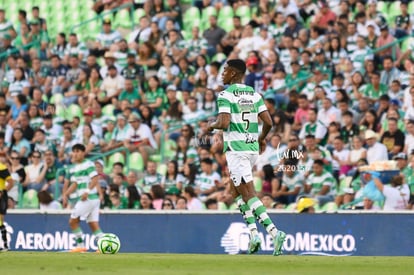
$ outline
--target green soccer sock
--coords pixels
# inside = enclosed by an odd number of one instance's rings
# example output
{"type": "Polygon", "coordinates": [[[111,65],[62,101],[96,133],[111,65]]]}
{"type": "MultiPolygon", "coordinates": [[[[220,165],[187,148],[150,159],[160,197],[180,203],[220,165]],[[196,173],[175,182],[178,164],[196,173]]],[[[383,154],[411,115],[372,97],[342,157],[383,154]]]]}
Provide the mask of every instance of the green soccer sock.
{"type": "Polygon", "coordinates": [[[276,237],[277,229],[276,227],[268,215],[266,211],[266,209],[258,197],[252,197],[247,203],[247,204],[252,211],[255,216],[263,226],[270,235],[274,238],[276,237]]]}
{"type": "Polygon", "coordinates": [[[251,235],[252,237],[258,234],[257,226],[256,223],[255,218],[252,211],[249,207],[243,200],[241,196],[240,196],[236,198],[236,201],[240,211],[251,233],[251,235]]]}
{"type": "Polygon", "coordinates": [[[96,241],[98,241],[104,234],[101,229],[97,229],[99,230],[95,230],[93,233],[93,234],[95,237],[96,241]]]}
{"type": "Polygon", "coordinates": [[[80,227],[77,228],[73,230],[72,229],[72,233],[75,235],[75,239],[76,241],[77,247],[84,247],[83,233],[80,227]]]}

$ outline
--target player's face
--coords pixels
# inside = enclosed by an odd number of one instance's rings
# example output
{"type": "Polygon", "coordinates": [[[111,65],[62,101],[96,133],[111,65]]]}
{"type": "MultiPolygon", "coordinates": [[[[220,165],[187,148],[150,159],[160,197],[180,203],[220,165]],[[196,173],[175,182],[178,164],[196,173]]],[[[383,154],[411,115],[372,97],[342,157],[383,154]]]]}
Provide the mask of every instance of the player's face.
{"type": "Polygon", "coordinates": [[[85,152],[84,152],[80,150],[74,150],[73,153],[73,160],[76,162],[81,162],[84,158],[85,152]]]}
{"type": "Polygon", "coordinates": [[[222,76],[223,84],[231,84],[232,80],[237,74],[237,72],[232,68],[228,66],[226,66],[223,71],[222,76]]]}

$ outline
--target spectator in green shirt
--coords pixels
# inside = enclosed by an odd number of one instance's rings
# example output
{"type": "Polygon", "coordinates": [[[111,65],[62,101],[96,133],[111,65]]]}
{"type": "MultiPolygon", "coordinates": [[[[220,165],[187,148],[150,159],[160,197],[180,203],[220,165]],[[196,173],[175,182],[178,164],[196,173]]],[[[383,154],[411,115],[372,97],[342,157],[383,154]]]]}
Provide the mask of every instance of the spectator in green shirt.
{"type": "Polygon", "coordinates": [[[371,78],[371,83],[366,85],[360,92],[364,95],[363,96],[367,97],[371,104],[375,103],[379,100],[380,96],[388,93],[388,87],[385,85],[380,83],[380,73],[376,71],[372,73],[371,78]]]}
{"type": "Polygon", "coordinates": [[[46,54],[47,47],[49,42],[49,39],[47,33],[40,28],[40,21],[36,20],[32,20],[30,23],[30,28],[31,28],[30,32],[28,36],[28,42],[33,44],[31,48],[30,49],[30,54],[32,58],[32,59],[36,57],[40,58],[42,60],[46,60],[47,55],[46,54]]]}
{"type": "Polygon", "coordinates": [[[300,91],[305,87],[306,81],[304,78],[308,76],[308,72],[301,70],[301,67],[298,61],[292,61],[291,64],[292,73],[288,74],[287,75],[285,79],[286,83],[286,86],[290,89],[294,89],[298,91],[300,91]],[[300,80],[304,80],[300,82],[297,81],[300,80]]]}
{"type": "Polygon", "coordinates": [[[119,97],[119,101],[128,100],[128,101],[132,106],[134,108],[139,108],[139,106],[141,102],[141,97],[139,93],[138,88],[134,87],[133,82],[133,80],[129,79],[125,79],[125,87],[123,91],[121,93],[119,97]]]}

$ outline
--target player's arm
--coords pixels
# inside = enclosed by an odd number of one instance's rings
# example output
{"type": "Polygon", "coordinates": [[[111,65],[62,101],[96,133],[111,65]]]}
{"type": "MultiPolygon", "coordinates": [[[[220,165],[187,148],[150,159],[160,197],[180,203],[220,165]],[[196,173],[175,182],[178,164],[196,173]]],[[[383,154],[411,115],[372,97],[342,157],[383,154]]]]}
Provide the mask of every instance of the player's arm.
{"type": "Polygon", "coordinates": [[[6,186],[6,190],[9,191],[13,188],[14,184],[14,180],[10,177],[6,179],[7,184],[6,186]]]}
{"type": "Polygon", "coordinates": [[[218,97],[217,100],[218,109],[218,113],[216,121],[211,123],[208,127],[208,131],[213,131],[214,129],[225,130],[229,127],[231,119],[231,105],[229,100],[226,96],[225,92],[221,92],[218,97]]]}
{"type": "Polygon", "coordinates": [[[63,197],[67,198],[67,197],[75,191],[77,187],[77,184],[74,182],[70,184],[70,181],[69,183],[70,185],[67,189],[63,194],[63,197]]]}
{"type": "Polygon", "coordinates": [[[263,153],[266,147],[266,142],[265,140],[273,125],[273,122],[268,110],[266,110],[259,113],[260,120],[261,119],[263,122],[262,130],[258,140],[260,148],[260,154],[263,153]]]}
{"type": "Polygon", "coordinates": [[[12,179],[10,174],[7,168],[0,171],[0,177],[4,179],[7,183],[6,188],[7,191],[9,191],[13,188],[14,184],[14,180],[12,179]]]}
{"type": "Polygon", "coordinates": [[[215,122],[211,123],[208,128],[209,131],[213,131],[214,129],[225,130],[227,129],[230,123],[231,117],[230,113],[219,113],[215,122]]]}

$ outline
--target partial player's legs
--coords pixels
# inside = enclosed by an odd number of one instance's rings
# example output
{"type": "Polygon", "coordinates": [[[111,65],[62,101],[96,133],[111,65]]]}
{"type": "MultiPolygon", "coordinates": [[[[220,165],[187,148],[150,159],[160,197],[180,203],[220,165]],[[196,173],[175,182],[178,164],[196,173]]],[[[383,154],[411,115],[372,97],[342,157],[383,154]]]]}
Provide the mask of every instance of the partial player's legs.
{"type": "Polygon", "coordinates": [[[3,248],[0,247],[0,252],[3,252],[8,251],[8,247],[7,234],[6,228],[3,223],[4,221],[4,216],[2,215],[0,215],[0,227],[1,235],[3,243],[3,248]]]}
{"type": "Polygon", "coordinates": [[[7,207],[8,199],[7,192],[3,190],[4,191],[0,191],[0,230],[3,243],[3,248],[0,247],[0,252],[3,252],[8,251],[9,247],[8,249],[7,233],[6,228],[4,225],[4,216],[7,212],[7,207]]]}
{"type": "Polygon", "coordinates": [[[248,207],[270,235],[272,236],[274,243],[274,251],[273,255],[277,256],[281,254],[281,250],[286,236],[284,232],[278,230],[268,215],[264,206],[257,196],[254,188],[253,181],[252,168],[257,158],[257,155],[241,154],[231,152],[226,153],[226,157],[228,164],[231,178],[238,193],[242,196],[242,200],[248,207]]]}
{"type": "Polygon", "coordinates": [[[241,195],[242,195],[243,201],[247,202],[248,207],[250,208],[254,215],[259,221],[269,234],[272,236],[274,244],[274,250],[273,255],[277,256],[282,254],[281,250],[286,236],[284,232],[278,230],[268,215],[264,206],[260,200],[256,195],[252,181],[246,183],[242,183],[238,186],[236,188],[241,195]]]}
{"type": "Polygon", "coordinates": [[[255,219],[253,213],[247,204],[243,201],[242,197],[237,191],[235,187],[233,182],[231,180],[230,187],[230,192],[235,200],[243,217],[244,221],[245,221],[250,231],[249,254],[253,254],[257,252],[259,250],[261,243],[260,237],[259,237],[255,219]]]}
{"type": "Polygon", "coordinates": [[[90,227],[90,228],[93,233],[94,237],[95,235],[95,240],[98,241],[104,234],[100,228],[99,223],[97,222],[90,222],[88,223],[90,227]]]}
{"type": "Polygon", "coordinates": [[[87,217],[87,222],[96,239],[96,241],[103,236],[103,233],[99,225],[99,216],[100,200],[98,199],[94,199],[96,200],[90,200],[91,208],[89,215],[87,217]]]}
{"type": "Polygon", "coordinates": [[[69,221],[69,224],[72,232],[75,236],[76,244],[76,248],[71,251],[73,252],[82,252],[86,251],[85,244],[84,242],[82,229],[80,227],[80,218],[73,218],[71,217],[69,221]]]}

